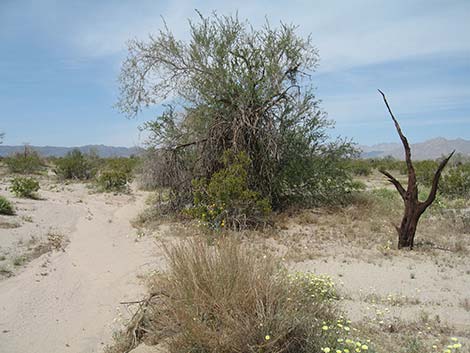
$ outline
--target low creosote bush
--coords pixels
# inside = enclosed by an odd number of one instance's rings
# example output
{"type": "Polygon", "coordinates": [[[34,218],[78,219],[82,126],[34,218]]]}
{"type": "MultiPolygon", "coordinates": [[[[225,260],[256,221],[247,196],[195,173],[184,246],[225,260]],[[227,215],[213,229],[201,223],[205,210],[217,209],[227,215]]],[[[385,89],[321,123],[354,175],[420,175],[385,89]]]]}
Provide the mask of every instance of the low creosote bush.
{"type": "Polygon", "coordinates": [[[12,204],[9,200],[2,196],[0,196],[0,214],[5,215],[13,215],[14,213],[14,208],[12,204]]]}
{"type": "Polygon", "coordinates": [[[103,191],[126,191],[128,183],[132,180],[133,176],[133,171],[137,163],[137,159],[133,158],[111,158],[106,160],[100,171],[96,180],[99,188],[103,191]]]}
{"type": "Polygon", "coordinates": [[[134,316],[142,319],[138,322],[131,322],[130,327],[135,328],[116,336],[116,346],[108,347],[107,352],[124,352],[139,342],[132,342],[135,337],[151,344],[165,342],[171,353],[189,352],[208,353],[214,352],[223,353],[243,352],[264,353],[277,353],[344,352],[374,352],[369,341],[356,338],[357,331],[350,326],[350,322],[340,315],[336,307],[336,293],[329,277],[298,273],[291,275],[272,257],[262,256],[230,240],[222,240],[212,247],[202,241],[193,240],[180,243],[167,250],[168,273],[155,275],[149,282],[150,292],[154,293],[141,313],[134,316]]]}
{"type": "Polygon", "coordinates": [[[56,168],[55,166],[54,172],[60,177],[64,179],[73,179],[86,180],[91,178],[95,175],[96,171],[92,164],[89,160],[86,155],[85,155],[77,149],[70,152],[65,156],[61,158],[58,158],[55,162],[56,168]]]}
{"type": "Polygon", "coordinates": [[[361,159],[352,159],[347,163],[348,165],[348,170],[353,174],[359,176],[369,176],[372,172],[372,164],[369,160],[361,159]]]}
{"type": "Polygon", "coordinates": [[[17,197],[36,198],[36,193],[40,188],[39,183],[36,179],[32,178],[21,177],[17,177],[12,180],[10,189],[17,197]]]}
{"type": "Polygon", "coordinates": [[[37,152],[31,148],[25,147],[24,152],[20,152],[16,153],[11,156],[5,158],[5,162],[10,172],[14,173],[25,174],[29,174],[36,173],[40,171],[44,168],[44,164],[41,158],[37,152]]]}
{"type": "Polygon", "coordinates": [[[104,169],[118,171],[130,177],[139,161],[140,160],[135,157],[131,157],[127,158],[123,157],[118,157],[120,158],[110,158],[106,159],[104,167],[104,169]]]}
{"type": "Polygon", "coordinates": [[[442,178],[441,186],[441,190],[443,194],[452,198],[466,198],[470,197],[470,163],[465,163],[450,169],[442,178]]]}
{"type": "Polygon", "coordinates": [[[242,152],[235,155],[230,151],[226,151],[223,158],[224,168],[213,174],[210,180],[200,179],[193,180],[193,206],[186,211],[194,217],[199,219],[204,222],[212,228],[218,229],[222,228],[241,229],[248,227],[254,227],[266,224],[271,208],[270,202],[266,198],[262,198],[259,193],[250,189],[248,185],[248,171],[250,164],[250,160],[248,156],[242,152]]]}
{"type": "Polygon", "coordinates": [[[126,190],[127,184],[129,180],[129,176],[124,172],[117,170],[105,170],[100,173],[96,180],[99,188],[103,191],[122,191],[126,190]]]}

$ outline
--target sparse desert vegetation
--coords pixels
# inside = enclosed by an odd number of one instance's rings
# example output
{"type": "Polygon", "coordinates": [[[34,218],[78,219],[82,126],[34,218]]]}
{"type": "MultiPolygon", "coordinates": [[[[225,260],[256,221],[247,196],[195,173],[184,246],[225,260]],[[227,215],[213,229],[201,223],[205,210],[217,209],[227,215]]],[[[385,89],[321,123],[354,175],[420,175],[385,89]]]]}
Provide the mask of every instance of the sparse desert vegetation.
{"type": "Polygon", "coordinates": [[[0,196],[0,214],[5,215],[13,215],[14,213],[14,208],[11,202],[6,197],[2,196],[0,196]]]}
{"type": "Polygon", "coordinates": [[[142,300],[122,303],[134,308],[125,328],[116,333],[114,344],[108,346],[107,352],[118,353],[143,350],[165,352],[417,352],[452,352],[465,350],[470,339],[465,294],[468,289],[470,239],[467,233],[468,214],[470,203],[462,174],[468,162],[452,164],[453,153],[441,159],[415,162],[411,159],[411,148],[383,93],[383,98],[404,146],[405,162],[391,158],[357,159],[353,146],[346,143],[325,144],[325,123],[312,95],[297,89],[299,103],[284,95],[316,59],[308,42],[297,37],[294,28],[254,30],[237,18],[214,15],[191,24],[192,38],[189,44],[177,43],[168,28],[146,42],[130,42],[129,57],[123,65],[121,110],[135,115],[145,103],[158,99],[160,90],[167,89],[194,104],[178,112],[173,106],[148,125],[151,148],[140,168],[146,190],[155,190],[149,208],[134,221],[141,237],[157,237],[165,253],[166,266],[145,277],[149,295],[142,300]],[[281,81],[273,87],[266,83],[263,69],[251,71],[247,57],[281,81]],[[169,87],[165,75],[179,76],[180,70],[189,78],[169,87]],[[438,192],[439,182],[461,186],[458,196],[445,187],[438,192]],[[254,90],[245,90],[251,81],[261,82],[254,90]],[[218,66],[218,62],[228,62],[234,65],[218,66]],[[154,68],[161,81],[150,74],[154,68]],[[229,84],[223,77],[236,77],[229,84]],[[267,93],[268,100],[258,100],[267,93]]]}
{"type": "Polygon", "coordinates": [[[12,179],[10,189],[12,193],[18,197],[33,198],[37,198],[37,192],[40,188],[39,182],[35,178],[20,177],[16,177],[12,179]]]}
{"type": "MultiPolygon", "coordinates": [[[[410,111],[393,112],[387,96],[380,90],[376,97],[383,110],[372,114],[382,116],[391,136],[399,135],[400,158],[395,144],[361,146],[332,132],[333,122],[317,94],[315,77],[320,57],[313,38],[290,22],[256,24],[235,15],[210,12],[208,16],[197,10],[182,40],[165,20],[161,30],[143,39],[130,39],[119,77],[119,97],[114,107],[127,117],[153,116],[137,128],[145,140],[141,149],[90,145],[78,147],[5,146],[0,161],[0,352],[212,353],[470,353],[470,158],[461,139],[453,141],[456,148],[448,149],[439,138],[432,158],[419,158],[407,136],[418,136],[411,130],[428,124],[409,119],[410,111]]],[[[70,72],[85,67],[94,73],[93,84],[85,87],[104,86],[102,76],[87,58],[60,58],[70,72]]],[[[86,47],[97,38],[106,56],[120,57],[92,32],[80,39],[86,47]]],[[[376,79],[385,80],[382,65],[375,65],[376,79]]],[[[368,114],[359,96],[350,106],[361,106],[361,114],[368,114]]],[[[438,101],[432,108],[456,103],[451,99],[438,101]]],[[[74,92],[81,81],[67,80],[74,92]]],[[[392,72],[402,79],[405,75],[394,66],[392,72]]],[[[322,82],[331,80],[329,65],[322,82]]],[[[357,129],[366,126],[356,115],[357,129]]],[[[8,136],[0,131],[0,144],[8,136]]],[[[117,132],[106,141],[120,138],[117,132]]],[[[398,96],[397,102],[411,102],[398,96]]],[[[347,68],[340,69],[355,77],[347,68]]]]}

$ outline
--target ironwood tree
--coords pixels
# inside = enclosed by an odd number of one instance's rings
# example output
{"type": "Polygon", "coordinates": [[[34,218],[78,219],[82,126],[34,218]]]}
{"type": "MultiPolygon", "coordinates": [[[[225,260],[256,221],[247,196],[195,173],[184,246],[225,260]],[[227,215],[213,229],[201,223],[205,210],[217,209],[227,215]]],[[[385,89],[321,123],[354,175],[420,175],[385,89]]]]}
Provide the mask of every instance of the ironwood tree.
{"type": "Polygon", "coordinates": [[[454,151],[446,158],[441,161],[434,174],[429,194],[425,201],[420,201],[418,197],[419,192],[416,174],[411,157],[411,149],[409,143],[392,111],[384,93],[380,89],[379,91],[393,121],[404,148],[408,179],[408,184],[406,190],[401,183],[386,170],[380,170],[381,173],[387,177],[389,182],[393,184],[399,193],[404,202],[404,214],[400,226],[395,226],[398,233],[398,249],[405,248],[413,249],[415,236],[418,223],[421,216],[432,203],[435,199],[437,194],[440,177],[443,170],[455,151],[454,151]]]}
{"type": "Polygon", "coordinates": [[[235,16],[221,16],[214,14],[206,18],[200,14],[198,20],[189,22],[190,37],[188,41],[178,40],[167,27],[145,41],[129,41],[129,54],[123,64],[120,80],[120,97],[118,108],[129,117],[133,117],[147,107],[165,103],[167,108],[157,117],[144,126],[149,133],[151,145],[155,148],[158,161],[156,175],[158,185],[171,188],[171,205],[183,207],[191,202],[191,182],[196,178],[209,179],[224,166],[221,161],[226,150],[246,153],[250,161],[248,180],[249,188],[268,198],[275,209],[290,203],[309,203],[335,201],[345,195],[351,182],[343,163],[344,159],[355,153],[349,141],[329,139],[326,131],[332,125],[315,94],[312,75],[318,63],[318,53],[308,37],[303,38],[297,34],[295,26],[281,24],[280,28],[273,28],[267,23],[259,30],[235,16]]]}

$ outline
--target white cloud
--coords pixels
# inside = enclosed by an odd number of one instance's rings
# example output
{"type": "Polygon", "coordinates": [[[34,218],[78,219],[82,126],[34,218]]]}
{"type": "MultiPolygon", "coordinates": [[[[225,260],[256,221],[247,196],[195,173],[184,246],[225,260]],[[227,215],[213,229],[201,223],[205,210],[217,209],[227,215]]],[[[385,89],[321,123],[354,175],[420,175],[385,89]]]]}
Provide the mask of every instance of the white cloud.
{"type": "Polygon", "coordinates": [[[187,29],[186,18],[196,16],[193,8],[198,7],[206,14],[215,9],[220,13],[234,12],[238,9],[241,17],[246,17],[256,24],[263,23],[265,14],[274,23],[281,20],[298,24],[303,34],[312,33],[314,42],[320,49],[322,60],[321,71],[328,71],[389,61],[409,57],[439,53],[470,52],[470,42],[467,37],[470,30],[470,2],[456,3],[448,2],[437,5],[421,2],[422,9],[409,14],[408,1],[395,2],[393,6],[384,1],[328,2],[324,1],[292,3],[287,7],[284,2],[272,2],[266,7],[262,3],[243,1],[233,4],[209,2],[199,3],[188,1],[178,1],[165,8],[155,6],[143,1],[140,9],[135,5],[118,7],[106,12],[106,16],[97,15],[98,21],[92,23],[88,20],[84,26],[79,24],[74,38],[76,45],[94,55],[118,52],[122,50],[127,39],[134,37],[143,37],[161,27],[160,15],[164,16],[169,26],[182,37],[187,29]]]}
{"type": "Polygon", "coordinates": [[[205,15],[214,10],[221,14],[239,12],[241,18],[247,18],[256,25],[264,22],[266,15],[273,24],[281,20],[298,24],[303,34],[312,33],[314,42],[320,50],[322,61],[320,69],[323,72],[383,62],[409,57],[439,53],[470,52],[470,42],[467,37],[470,30],[470,2],[466,1],[385,1],[358,0],[354,1],[293,1],[288,4],[284,2],[247,0],[219,2],[214,0],[202,1],[181,0],[164,2],[148,0],[132,1],[66,2],[54,0],[43,0],[39,2],[23,2],[23,6],[18,6],[16,14],[9,11],[8,16],[18,18],[26,16],[51,36],[60,38],[84,56],[99,56],[122,53],[127,40],[137,37],[144,38],[162,26],[161,15],[165,18],[169,26],[180,36],[187,34],[187,17],[197,17],[194,9],[200,9],[205,15]]]}
{"type": "MultiPolygon", "coordinates": [[[[461,122],[466,119],[470,124],[470,117],[462,116],[457,116],[451,111],[464,111],[470,100],[470,89],[466,86],[455,87],[440,85],[440,86],[403,88],[387,91],[385,93],[395,115],[400,121],[403,126],[422,125],[433,125],[445,122],[450,123],[461,122]]],[[[388,122],[388,113],[381,97],[375,89],[371,89],[370,91],[333,96],[327,96],[323,101],[323,106],[328,112],[330,117],[336,121],[338,125],[345,126],[351,124],[378,124],[382,122],[388,122]]]]}

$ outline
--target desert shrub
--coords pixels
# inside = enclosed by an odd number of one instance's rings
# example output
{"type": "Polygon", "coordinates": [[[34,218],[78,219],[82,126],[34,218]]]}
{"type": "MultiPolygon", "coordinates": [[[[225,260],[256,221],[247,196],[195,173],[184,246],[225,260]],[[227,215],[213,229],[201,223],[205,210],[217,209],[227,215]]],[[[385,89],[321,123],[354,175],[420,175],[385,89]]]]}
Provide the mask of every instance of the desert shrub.
{"type": "Polygon", "coordinates": [[[193,205],[188,211],[188,213],[204,222],[213,228],[221,228],[225,227],[235,229],[241,229],[251,226],[255,226],[265,224],[271,210],[271,206],[269,202],[266,198],[262,198],[259,193],[250,189],[248,183],[248,171],[250,164],[250,160],[246,154],[242,152],[235,155],[231,151],[226,151],[223,158],[223,162],[224,168],[213,174],[210,180],[202,179],[193,179],[193,205]]]}
{"type": "Polygon", "coordinates": [[[36,179],[32,178],[22,177],[15,177],[11,182],[10,190],[18,197],[34,198],[36,197],[36,193],[40,188],[39,183],[36,179]]]}
{"type": "Polygon", "coordinates": [[[10,172],[14,173],[25,174],[29,174],[36,173],[40,171],[44,168],[44,164],[39,154],[34,150],[28,147],[25,147],[24,152],[20,152],[16,153],[9,157],[5,158],[5,162],[10,172]]]}
{"type": "Polygon", "coordinates": [[[167,27],[146,41],[129,41],[129,54],[123,65],[120,78],[121,92],[118,108],[132,118],[146,107],[166,101],[169,94],[175,97],[160,116],[144,125],[149,134],[149,145],[158,150],[154,173],[158,178],[157,187],[171,187],[171,205],[175,211],[181,211],[192,198],[192,180],[202,177],[208,179],[225,166],[220,162],[226,150],[244,151],[250,159],[248,182],[250,188],[268,200],[274,209],[286,207],[293,203],[306,205],[341,202],[350,187],[350,177],[342,161],[355,153],[350,141],[330,139],[327,132],[332,125],[314,93],[314,85],[310,80],[318,61],[318,53],[308,38],[299,37],[295,26],[281,25],[278,29],[267,26],[257,29],[235,16],[219,16],[215,13],[209,17],[200,16],[199,21],[190,23],[190,42],[178,41],[167,27]]]}
{"type": "Polygon", "coordinates": [[[416,173],[417,182],[425,186],[430,187],[432,184],[435,172],[438,168],[439,164],[437,161],[429,160],[424,160],[422,161],[417,161],[413,162],[416,173]]]}
{"type": "Polygon", "coordinates": [[[449,169],[447,173],[443,175],[441,183],[441,191],[443,195],[453,198],[470,198],[470,163],[465,164],[461,164],[453,168],[449,169]]]}
{"type": "Polygon", "coordinates": [[[92,178],[96,173],[96,169],[83,153],[79,149],[75,149],[62,158],[58,158],[55,162],[55,167],[54,172],[60,177],[64,179],[75,179],[84,180],[92,178]]]}
{"type": "Polygon", "coordinates": [[[117,158],[108,158],[104,161],[104,165],[100,168],[107,170],[113,170],[124,174],[131,177],[133,173],[135,168],[139,161],[136,157],[127,158],[123,157],[117,158]]]}
{"type": "Polygon", "coordinates": [[[129,179],[129,175],[124,172],[117,170],[105,170],[100,172],[98,176],[96,181],[99,188],[103,191],[122,191],[126,190],[129,179]]]}
{"type": "Polygon", "coordinates": [[[395,171],[400,171],[401,174],[407,174],[406,167],[406,163],[391,156],[386,156],[382,158],[376,158],[370,159],[370,162],[373,168],[379,170],[395,171]]]}
{"type": "Polygon", "coordinates": [[[104,160],[101,167],[96,180],[99,188],[103,191],[125,191],[129,182],[133,179],[133,171],[137,162],[136,158],[109,158],[104,160]]]}
{"type": "Polygon", "coordinates": [[[367,176],[371,174],[372,172],[372,164],[369,160],[359,159],[351,159],[348,164],[348,168],[353,175],[362,176],[367,176]]]}
{"type": "Polygon", "coordinates": [[[9,200],[2,196],[0,196],[0,214],[5,215],[12,215],[15,213],[13,205],[9,200]]]}
{"type": "MultiPolygon", "coordinates": [[[[261,256],[233,242],[222,241],[212,248],[206,242],[188,241],[167,249],[168,272],[153,277],[150,281],[150,291],[154,293],[147,306],[135,316],[140,320],[130,324],[131,329],[123,334],[127,338],[118,340],[121,350],[108,348],[108,352],[121,352],[133,345],[135,337],[153,344],[164,341],[172,353],[189,352],[208,353],[212,352],[225,353],[241,352],[274,353],[334,352],[347,347],[353,352],[358,341],[353,339],[350,322],[340,316],[336,308],[336,295],[333,284],[329,278],[310,274],[288,274],[276,260],[268,256],[261,256]]],[[[361,349],[374,351],[361,342],[361,349]]]]}

